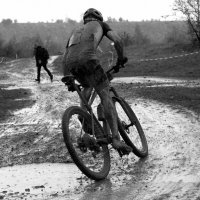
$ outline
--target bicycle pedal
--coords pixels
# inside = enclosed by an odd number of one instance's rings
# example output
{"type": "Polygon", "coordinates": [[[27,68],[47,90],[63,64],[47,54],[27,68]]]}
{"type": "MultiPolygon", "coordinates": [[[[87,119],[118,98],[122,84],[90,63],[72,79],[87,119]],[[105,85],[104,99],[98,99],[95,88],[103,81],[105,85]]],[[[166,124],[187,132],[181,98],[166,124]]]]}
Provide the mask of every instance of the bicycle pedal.
{"type": "Polygon", "coordinates": [[[121,150],[117,150],[121,158],[125,155],[129,155],[131,153],[126,151],[121,150]]]}

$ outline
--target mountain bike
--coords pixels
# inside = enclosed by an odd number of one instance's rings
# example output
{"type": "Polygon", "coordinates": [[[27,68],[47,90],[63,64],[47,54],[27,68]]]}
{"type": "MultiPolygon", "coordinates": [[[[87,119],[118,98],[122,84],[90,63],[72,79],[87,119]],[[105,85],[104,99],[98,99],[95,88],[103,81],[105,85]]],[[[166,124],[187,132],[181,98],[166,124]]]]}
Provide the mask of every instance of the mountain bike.
{"type": "MultiPolygon", "coordinates": [[[[62,82],[66,84],[67,80],[71,79],[70,87],[77,92],[86,109],[84,109],[79,106],[72,106],[66,109],[62,118],[62,131],[65,144],[72,159],[79,169],[88,177],[94,180],[102,180],[109,174],[111,162],[109,145],[112,145],[112,138],[109,126],[104,116],[103,107],[95,90],[94,89],[88,102],[81,93],[82,88],[80,84],[76,81],[74,76],[70,75],[62,78],[62,82]]],[[[148,144],[142,127],[136,115],[129,104],[119,95],[113,86],[110,86],[110,93],[118,115],[117,122],[118,120],[118,130],[124,142],[132,148],[132,152],[137,156],[143,158],[148,155],[148,144]]],[[[124,65],[119,66],[115,65],[106,73],[110,81],[113,79],[113,74],[118,72],[120,67],[121,69],[124,65]]],[[[125,153],[117,150],[121,158],[125,153]]],[[[67,83],[68,87],[69,83],[67,83]]]]}

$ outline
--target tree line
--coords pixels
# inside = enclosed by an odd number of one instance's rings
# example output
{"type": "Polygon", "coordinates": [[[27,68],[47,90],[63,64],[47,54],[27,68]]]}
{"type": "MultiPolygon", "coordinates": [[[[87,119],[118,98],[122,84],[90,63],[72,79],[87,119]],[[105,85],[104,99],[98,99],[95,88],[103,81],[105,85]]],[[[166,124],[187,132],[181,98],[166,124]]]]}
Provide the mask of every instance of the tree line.
{"type": "MultiPolygon", "coordinates": [[[[33,49],[35,44],[39,44],[43,46],[48,49],[50,55],[57,55],[63,53],[68,39],[70,34],[73,29],[78,23],[73,21],[69,23],[10,23],[6,24],[0,23],[0,57],[9,57],[16,58],[33,57],[33,49]]],[[[149,45],[157,43],[190,43],[194,41],[194,37],[190,35],[190,30],[187,25],[187,23],[183,21],[179,22],[178,21],[172,22],[153,21],[147,22],[129,22],[125,21],[123,22],[108,22],[111,27],[118,32],[122,39],[124,46],[135,45],[149,45]]],[[[109,41],[105,39],[102,44],[104,51],[109,45],[109,41]]]]}

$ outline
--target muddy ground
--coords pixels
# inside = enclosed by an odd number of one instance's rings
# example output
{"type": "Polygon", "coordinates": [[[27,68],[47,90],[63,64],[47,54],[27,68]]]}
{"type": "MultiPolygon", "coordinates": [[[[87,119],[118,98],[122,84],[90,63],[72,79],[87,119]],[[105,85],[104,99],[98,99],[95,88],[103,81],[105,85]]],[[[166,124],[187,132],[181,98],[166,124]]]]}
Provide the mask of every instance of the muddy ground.
{"type": "Polygon", "coordinates": [[[190,77],[190,79],[140,77],[134,78],[119,78],[113,81],[119,92],[131,105],[141,122],[149,144],[149,156],[144,159],[139,159],[133,154],[121,158],[113,152],[113,156],[111,170],[106,180],[99,182],[91,181],[81,173],[72,162],[63,141],[61,129],[61,118],[65,109],[71,105],[79,103],[76,93],[69,93],[60,80],[61,76],[50,62],[49,66],[51,71],[54,71],[54,80],[52,84],[46,73],[42,71],[41,83],[37,84],[34,80],[36,75],[34,59],[20,59],[0,64],[0,172],[0,199],[92,199],[113,200],[117,199],[156,200],[174,199],[187,200],[200,200],[200,173],[199,169],[200,163],[200,127],[199,108],[200,102],[199,79],[190,77]]]}

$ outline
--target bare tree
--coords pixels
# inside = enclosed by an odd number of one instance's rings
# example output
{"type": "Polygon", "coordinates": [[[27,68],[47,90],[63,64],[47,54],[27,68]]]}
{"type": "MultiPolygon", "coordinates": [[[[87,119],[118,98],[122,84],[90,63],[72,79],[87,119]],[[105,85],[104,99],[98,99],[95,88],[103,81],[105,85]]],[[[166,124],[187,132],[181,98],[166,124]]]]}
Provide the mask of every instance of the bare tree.
{"type": "Polygon", "coordinates": [[[194,33],[198,42],[200,46],[200,0],[175,0],[174,7],[174,11],[176,11],[180,12],[185,16],[188,23],[189,27],[192,31],[193,35],[194,33]]]}

